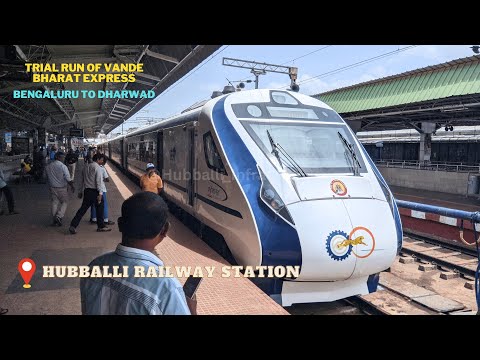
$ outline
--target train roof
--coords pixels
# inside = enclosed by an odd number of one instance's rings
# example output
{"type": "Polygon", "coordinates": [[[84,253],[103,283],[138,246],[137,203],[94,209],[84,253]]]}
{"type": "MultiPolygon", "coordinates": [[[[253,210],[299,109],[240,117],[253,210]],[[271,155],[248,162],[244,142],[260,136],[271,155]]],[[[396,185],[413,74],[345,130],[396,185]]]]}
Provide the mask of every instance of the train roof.
{"type": "MultiPolygon", "coordinates": [[[[254,89],[224,94],[207,100],[203,100],[196,103],[187,108],[180,113],[165,119],[163,119],[155,123],[141,128],[127,134],[118,136],[113,139],[107,139],[104,143],[111,141],[117,140],[122,138],[126,138],[155,131],[160,128],[171,127],[195,120],[194,118],[204,107],[213,102],[217,102],[221,99],[230,95],[240,95],[239,99],[244,100],[249,98],[251,92],[256,92],[260,91],[266,94],[266,92],[276,91],[283,92],[289,90],[269,89],[254,89]]],[[[305,94],[300,94],[294,92],[290,94],[295,97],[304,104],[308,105],[319,104],[324,108],[331,109],[329,105],[320,100],[305,94]]]]}

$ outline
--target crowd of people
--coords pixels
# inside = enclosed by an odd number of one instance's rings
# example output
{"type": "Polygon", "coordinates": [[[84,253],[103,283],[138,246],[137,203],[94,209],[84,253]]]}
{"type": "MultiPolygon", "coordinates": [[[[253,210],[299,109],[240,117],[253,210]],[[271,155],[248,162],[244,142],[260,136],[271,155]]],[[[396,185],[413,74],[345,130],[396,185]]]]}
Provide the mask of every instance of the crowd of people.
{"type": "MultiPolygon", "coordinates": [[[[87,157],[87,150],[83,148],[69,149],[66,155],[62,149],[57,150],[57,146],[53,145],[48,148],[44,146],[35,146],[33,152],[33,160],[29,153],[20,162],[20,168],[12,173],[15,176],[20,176],[19,180],[26,176],[31,177],[39,183],[44,183],[48,181],[51,189],[52,199],[52,211],[54,219],[54,224],[59,225],[66,209],[68,197],[66,191],[67,184],[73,188],[73,183],[76,165],[80,156],[87,157]],[[66,167],[69,176],[68,179],[64,176],[63,172],[66,167]]],[[[0,200],[3,195],[6,199],[7,205],[9,210],[8,214],[19,214],[15,209],[15,204],[12,191],[7,184],[8,182],[0,163],[0,200]]],[[[0,208],[0,216],[5,212],[0,208]]],[[[93,147],[88,150],[93,151],[93,147]]]]}
{"type": "MultiPolygon", "coordinates": [[[[108,225],[116,224],[109,217],[106,182],[109,182],[109,175],[104,166],[107,160],[105,154],[97,153],[94,148],[78,150],[69,149],[67,154],[53,146],[47,152],[41,147],[36,149],[33,160],[28,156],[22,160],[22,171],[33,176],[40,181],[45,177],[50,188],[51,200],[52,226],[63,226],[63,221],[69,200],[69,190],[75,194],[74,176],[79,155],[83,156],[85,162],[78,180],[78,197],[82,199],[82,204],[69,224],[69,232],[75,235],[82,217],[90,208],[90,223],[97,224],[97,232],[108,232],[112,230],[108,225]]],[[[122,238],[115,251],[99,256],[91,262],[88,266],[143,266],[147,272],[149,266],[164,266],[154,249],[165,238],[170,227],[167,205],[160,195],[163,188],[163,182],[154,164],[150,163],[146,165],[146,173],[139,179],[142,191],[123,201],[118,226],[122,238]]],[[[109,278],[82,278],[80,285],[82,314],[98,314],[172,315],[176,314],[185,315],[196,314],[196,297],[187,298],[178,279],[169,277],[143,278],[136,278],[132,275],[119,281],[109,278]]],[[[15,211],[13,195],[0,168],[0,192],[4,193],[7,199],[10,214],[19,214],[15,211]]]]}

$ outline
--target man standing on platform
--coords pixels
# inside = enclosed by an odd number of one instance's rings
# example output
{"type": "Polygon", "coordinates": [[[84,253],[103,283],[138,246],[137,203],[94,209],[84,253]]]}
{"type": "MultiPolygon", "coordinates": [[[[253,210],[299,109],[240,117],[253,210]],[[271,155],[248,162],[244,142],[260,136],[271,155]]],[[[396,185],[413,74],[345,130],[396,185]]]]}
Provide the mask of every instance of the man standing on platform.
{"type": "MultiPolygon", "coordinates": [[[[104,180],[103,189],[104,212],[104,223],[107,225],[113,225],[116,223],[108,219],[108,210],[107,191],[105,183],[106,182],[110,182],[108,173],[104,166],[106,161],[106,157],[105,156],[101,156],[102,162],[101,160],[100,166],[102,170],[103,174],[103,182],[104,180]]],[[[91,207],[91,212],[90,223],[94,225],[97,221],[96,210],[96,208],[93,204],[91,207]]]]}
{"type": "MultiPolygon", "coordinates": [[[[14,202],[13,195],[10,189],[7,184],[5,175],[4,174],[2,170],[2,164],[0,164],[0,198],[2,195],[2,193],[5,194],[8,206],[9,214],[10,215],[18,214],[18,212],[14,210],[14,202]]],[[[0,215],[2,215],[3,211],[0,206],[0,215]]]]}
{"type": "Polygon", "coordinates": [[[74,180],[75,174],[76,164],[78,160],[78,156],[72,151],[74,150],[70,148],[65,159],[65,162],[68,168],[72,181],[74,180]]]}
{"type": "Polygon", "coordinates": [[[158,174],[153,163],[148,163],[146,169],[146,173],[140,179],[140,186],[143,191],[147,191],[152,192],[156,194],[160,194],[163,188],[163,183],[161,178],[158,174]]]}
{"type": "Polygon", "coordinates": [[[80,285],[82,314],[87,315],[185,315],[196,314],[197,303],[195,294],[192,298],[187,298],[179,281],[173,277],[135,277],[133,269],[141,266],[145,272],[151,267],[164,267],[163,263],[155,253],[155,247],[166,237],[169,227],[167,206],[162,198],[150,192],[141,192],[132,196],[122,204],[121,216],[118,220],[119,229],[122,234],[122,241],[117,246],[115,251],[99,256],[90,263],[89,267],[98,266],[102,268],[116,266],[129,268],[129,276],[121,278],[81,278],[80,285]]]}
{"type": "Polygon", "coordinates": [[[57,151],[57,149],[55,145],[54,144],[51,148],[49,155],[49,157],[50,161],[54,161],[55,159],[55,155],[57,151]]]}
{"type": "Polygon", "coordinates": [[[82,218],[91,205],[95,205],[97,214],[97,232],[104,232],[111,231],[111,228],[106,227],[104,223],[104,211],[103,188],[103,173],[100,167],[100,163],[102,163],[104,155],[100,154],[95,154],[93,157],[91,162],[84,165],[82,176],[80,180],[80,185],[78,197],[83,199],[82,205],[71,222],[69,230],[71,234],[76,234],[76,228],[79,224],[82,218]]]}
{"type": "Polygon", "coordinates": [[[46,168],[46,174],[51,194],[53,223],[52,226],[62,226],[62,220],[66,211],[68,203],[68,186],[70,186],[73,194],[75,192],[73,181],[70,177],[69,171],[64,164],[65,154],[59,151],[55,155],[55,159],[46,168]]]}

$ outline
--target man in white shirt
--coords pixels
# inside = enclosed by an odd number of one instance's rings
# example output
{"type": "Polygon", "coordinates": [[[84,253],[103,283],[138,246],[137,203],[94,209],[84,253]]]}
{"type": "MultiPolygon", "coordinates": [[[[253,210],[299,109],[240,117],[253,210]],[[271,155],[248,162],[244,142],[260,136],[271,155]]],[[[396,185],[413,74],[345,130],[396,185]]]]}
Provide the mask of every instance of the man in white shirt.
{"type": "Polygon", "coordinates": [[[196,296],[187,299],[181,284],[176,277],[135,277],[133,269],[139,267],[143,268],[145,272],[151,267],[164,268],[164,263],[155,253],[155,247],[165,238],[169,228],[168,215],[168,207],[161,197],[150,192],[141,192],[132,196],[123,203],[121,209],[121,216],[118,220],[119,229],[122,234],[122,243],[118,244],[115,251],[99,256],[90,263],[90,267],[110,268],[117,265],[120,269],[126,267],[130,269],[128,277],[116,278],[80,278],[80,289],[82,314],[87,315],[185,315],[196,314],[197,303],[196,296]]]}
{"type": "MultiPolygon", "coordinates": [[[[0,163],[0,197],[2,192],[5,196],[7,201],[9,213],[8,215],[11,215],[18,214],[18,212],[14,210],[14,202],[13,195],[11,191],[6,182],[6,178],[3,172],[1,166],[2,166],[0,163]]],[[[0,215],[2,215],[3,211],[0,207],[0,215]]]]}
{"type": "MultiPolygon", "coordinates": [[[[103,186],[102,190],[103,190],[104,212],[104,223],[107,225],[113,225],[116,223],[108,219],[108,207],[107,194],[107,190],[105,182],[109,182],[109,176],[107,171],[105,167],[104,166],[106,162],[106,159],[103,155],[103,159],[100,164],[103,176],[103,186]]],[[[96,206],[92,205],[91,208],[90,224],[95,224],[97,221],[96,210],[96,206]]]]}
{"type": "Polygon", "coordinates": [[[104,155],[100,154],[95,154],[92,159],[93,161],[84,165],[83,171],[80,180],[80,185],[78,197],[83,199],[82,205],[71,222],[69,230],[71,234],[76,234],[76,229],[85,213],[87,212],[91,205],[95,205],[97,214],[97,232],[104,232],[111,231],[111,228],[106,227],[104,223],[103,178],[103,174],[100,165],[103,161],[104,155]]]}
{"type": "Polygon", "coordinates": [[[68,168],[64,163],[65,154],[60,151],[55,154],[54,159],[46,168],[46,175],[50,187],[52,206],[53,226],[62,226],[62,220],[66,211],[68,203],[68,190],[67,186],[71,186],[72,194],[75,190],[73,181],[70,176],[68,168]]]}

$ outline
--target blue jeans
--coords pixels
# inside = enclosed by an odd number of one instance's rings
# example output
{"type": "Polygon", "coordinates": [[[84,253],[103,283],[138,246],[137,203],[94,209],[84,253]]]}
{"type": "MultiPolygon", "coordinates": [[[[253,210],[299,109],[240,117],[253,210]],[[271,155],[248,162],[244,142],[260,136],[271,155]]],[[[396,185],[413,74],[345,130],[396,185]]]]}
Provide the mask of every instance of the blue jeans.
{"type": "MultiPolygon", "coordinates": [[[[108,208],[107,197],[107,193],[105,192],[103,192],[104,210],[104,219],[108,219],[108,208]]],[[[96,208],[93,204],[91,207],[91,215],[90,219],[96,219],[96,208]]]]}

